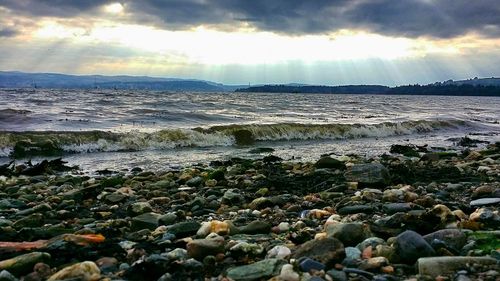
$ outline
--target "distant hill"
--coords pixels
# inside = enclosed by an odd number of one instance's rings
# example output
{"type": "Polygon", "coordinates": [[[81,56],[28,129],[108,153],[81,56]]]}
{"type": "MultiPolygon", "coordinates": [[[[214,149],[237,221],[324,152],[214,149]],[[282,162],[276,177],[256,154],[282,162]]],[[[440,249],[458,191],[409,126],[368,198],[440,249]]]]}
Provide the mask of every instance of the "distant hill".
{"type": "Polygon", "coordinates": [[[452,85],[461,85],[490,86],[500,86],[500,78],[490,77],[492,78],[479,78],[475,77],[475,78],[464,80],[460,80],[456,81],[450,80],[442,82],[439,84],[452,85]]]}
{"type": "Polygon", "coordinates": [[[13,71],[0,71],[0,88],[49,88],[72,89],[117,89],[140,90],[178,91],[201,92],[256,92],[279,93],[312,93],[335,94],[391,94],[414,95],[435,95],[500,96],[500,78],[476,78],[456,81],[450,80],[427,85],[410,85],[391,87],[380,85],[354,85],[332,86],[311,85],[294,83],[279,85],[257,85],[250,87],[243,85],[226,85],[209,81],[190,79],[164,78],[143,76],[70,75],[53,73],[28,73],[13,71]]]}
{"type": "Polygon", "coordinates": [[[137,89],[154,90],[177,91],[211,92],[232,91],[241,86],[233,86],[225,85],[208,81],[168,78],[159,78],[144,76],[114,76],[92,75],[71,75],[51,73],[34,73],[12,72],[0,71],[0,88],[52,88],[75,89],[89,89],[93,88],[106,89],[137,89]]]}
{"type": "Polygon", "coordinates": [[[264,85],[237,89],[236,92],[255,92],[278,93],[312,93],[335,94],[383,94],[406,95],[441,95],[464,96],[500,96],[500,78],[477,78],[457,81],[450,80],[442,82],[438,82],[427,85],[409,85],[390,87],[379,85],[357,85],[335,86],[318,86],[293,84],[281,85],[264,85]]]}

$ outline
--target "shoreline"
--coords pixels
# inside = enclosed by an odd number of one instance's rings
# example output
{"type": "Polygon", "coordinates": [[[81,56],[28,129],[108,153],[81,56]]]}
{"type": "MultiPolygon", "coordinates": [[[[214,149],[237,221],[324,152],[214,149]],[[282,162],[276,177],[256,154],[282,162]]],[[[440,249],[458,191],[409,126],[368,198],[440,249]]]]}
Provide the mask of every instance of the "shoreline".
{"type": "Polygon", "coordinates": [[[500,142],[478,150],[466,148],[460,152],[433,152],[424,147],[408,145],[393,145],[391,153],[367,159],[356,155],[324,157],[314,163],[284,162],[272,155],[256,160],[235,158],[227,161],[214,161],[209,165],[195,165],[163,172],[135,171],[127,175],[78,176],[60,172],[49,163],[27,176],[21,176],[24,167],[14,167],[15,177],[1,177],[0,186],[0,271],[5,270],[18,277],[58,280],[73,278],[89,280],[230,280],[308,280],[314,277],[323,278],[314,280],[434,280],[440,276],[446,280],[461,278],[492,280],[499,278],[500,204],[500,142]],[[440,266],[428,266],[438,261],[440,266]]]}

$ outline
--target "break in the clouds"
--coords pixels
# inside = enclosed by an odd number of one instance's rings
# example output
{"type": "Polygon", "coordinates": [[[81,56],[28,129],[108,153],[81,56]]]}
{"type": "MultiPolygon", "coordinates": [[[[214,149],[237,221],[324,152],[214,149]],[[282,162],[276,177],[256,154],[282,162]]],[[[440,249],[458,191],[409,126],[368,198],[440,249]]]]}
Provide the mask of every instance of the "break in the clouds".
{"type": "MultiPolygon", "coordinates": [[[[498,36],[500,32],[500,6],[497,0],[375,0],[371,1],[363,0],[251,0],[144,0],[140,1],[124,0],[119,3],[126,7],[130,22],[155,24],[170,29],[186,29],[202,25],[212,25],[229,28],[244,24],[265,31],[292,34],[330,33],[343,29],[358,29],[380,34],[410,37],[428,36],[442,38],[448,38],[470,33],[475,33],[492,37],[498,36]]],[[[87,0],[0,0],[0,5],[19,14],[34,16],[47,16],[68,18],[85,15],[93,15],[98,8],[115,1],[87,0]]]]}

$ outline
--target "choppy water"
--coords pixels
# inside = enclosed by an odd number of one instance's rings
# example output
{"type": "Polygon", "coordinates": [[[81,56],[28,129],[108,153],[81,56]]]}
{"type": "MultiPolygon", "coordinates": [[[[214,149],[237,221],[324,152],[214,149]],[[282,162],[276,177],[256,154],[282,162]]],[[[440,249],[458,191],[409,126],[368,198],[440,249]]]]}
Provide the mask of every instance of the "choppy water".
{"type": "Polygon", "coordinates": [[[109,169],[125,169],[138,166],[147,169],[159,169],[186,164],[235,157],[262,157],[248,152],[254,147],[270,147],[275,149],[275,155],[288,159],[313,160],[326,153],[355,153],[372,155],[387,152],[391,144],[405,142],[435,146],[448,146],[453,144],[449,139],[471,134],[476,138],[500,141],[500,99],[495,97],[393,96],[348,95],[285,94],[211,93],[175,93],[140,91],[37,90],[0,90],[0,162],[7,162],[16,142],[27,139],[34,141],[49,139],[58,145],[63,152],[66,160],[87,170],[109,169]],[[251,146],[236,145],[236,131],[247,130],[257,142],[251,146]]]}

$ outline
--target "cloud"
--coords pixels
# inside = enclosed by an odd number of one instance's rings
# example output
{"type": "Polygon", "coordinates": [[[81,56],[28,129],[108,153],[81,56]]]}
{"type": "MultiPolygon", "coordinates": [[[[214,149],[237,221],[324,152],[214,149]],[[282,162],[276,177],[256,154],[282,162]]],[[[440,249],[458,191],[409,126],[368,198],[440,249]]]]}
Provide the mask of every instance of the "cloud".
{"type": "Polygon", "coordinates": [[[18,34],[17,30],[16,30],[12,28],[8,27],[6,28],[0,28],[0,37],[13,37],[17,35],[18,34]]]}
{"type": "Polygon", "coordinates": [[[95,16],[95,11],[107,4],[119,2],[125,7],[123,21],[154,25],[163,28],[172,30],[187,29],[203,25],[223,29],[249,27],[264,31],[291,34],[328,34],[343,29],[355,29],[393,36],[450,38],[470,33],[477,33],[487,37],[498,37],[500,33],[500,7],[497,0],[370,0],[253,0],[144,0],[140,1],[130,0],[113,1],[103,0],[77,0],[73,1],[59,0],[0,0],[0,5],[16,13],[34,16],[46,16],[68,18],[84,15],[95,16]]]}
{"type": "Polygon", "coordinates": [[[77,15],[86,13],[105,4],[113,2],[114,1],[102,0],[70,0],[72,1],[64,0],[0,0],[0,6],[4,7],[17,13],[25,15],[38,16],[68,17],[73,17],[77,15]]]}

